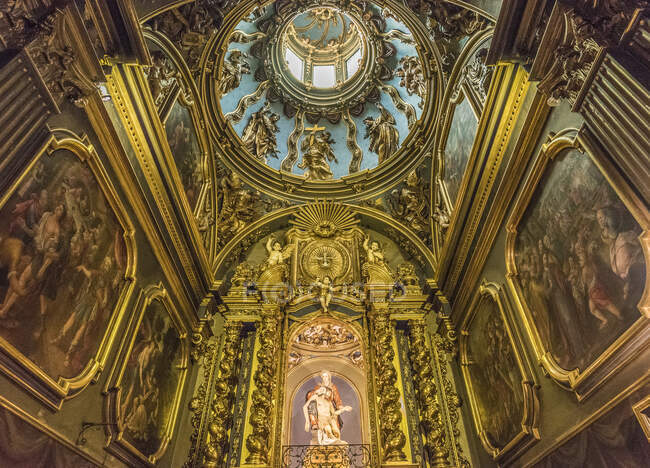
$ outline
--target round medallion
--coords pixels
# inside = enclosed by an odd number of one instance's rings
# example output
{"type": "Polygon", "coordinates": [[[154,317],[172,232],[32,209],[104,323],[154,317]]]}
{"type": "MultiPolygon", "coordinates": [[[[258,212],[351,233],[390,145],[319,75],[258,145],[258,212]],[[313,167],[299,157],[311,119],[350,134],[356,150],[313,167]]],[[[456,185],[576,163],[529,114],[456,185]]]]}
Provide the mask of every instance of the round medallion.
{"type": "Polygon", "coordinates": [[[333,282],[346,276],[349,271],[350,265],[350,259],[348,251],[339,243],[335,241],[327,241],[320,240],[309,243],[305,248],[301,261],[302,269],[304,273],[313,279],[329,276],[333,282]]]}

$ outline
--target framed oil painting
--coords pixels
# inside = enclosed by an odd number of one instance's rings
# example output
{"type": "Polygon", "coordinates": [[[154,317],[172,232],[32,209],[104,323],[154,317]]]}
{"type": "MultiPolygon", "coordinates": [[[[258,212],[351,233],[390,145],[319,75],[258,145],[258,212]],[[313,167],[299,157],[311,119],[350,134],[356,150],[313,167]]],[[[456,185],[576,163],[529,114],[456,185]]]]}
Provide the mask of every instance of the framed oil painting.
{"type": "Polygon", "coordinates": [[[540,362],[551,377],[576,393],[578,399],[583,399],[613,375],[625,362],[645,345],[648,328],[647,266],[650,218],[647,211],[601,154],[584,152],[580,147],[580,134],[572,130],[557,135],[542,149],[513,211],[507,227],[507,274],[509,283],[519,300],[525,323],[540,362]]]}
{"type": "Polygon", "coordinates": [[[646,468],[650,459],[650,444],[646,435],[635,414],[635,409],[640,402],[638,398],[648,399],[648,385],[645,386],[614,406],[610,406],[605,412],[580,430],[573,430],[571,436],[542,455],[541,460],[532,462],[532,468],[646,468]]]}
{"type": "Polygon", "coordinates": [[[14,405],[0,397],[0,464],[14,468],[93,468],[103,466],[102,462],[93,458],[60,435],[14,405]]]}
{"type": "Polygon", "coordinates": [[[511,325],[512,316],[504,290],[496,284],[483,282],[476,292],[461,326],[460,344],[461,367],[468,394],[475,427],[484,448],[500,465],[508,464],[540,438],[537,422],[539,411],[538,386],[534,381],[532,370],[524,356],[521,341],[511,325]]]}
{"type": "Polygon", "coordinates": [[[460,193],[461,183],[470,158],[471,151],[478,126],[478,120],[470,103],[468,98],[461,95],[459,103],[455,106],[446,144],[444,150],[444,168],[442,180],[444,183],[451,207],[454,207],[460,193]]]}
{"type": "Polygon", "coordinates": [[[73,396],[95,379],[104,365],[128,296],[133,288],[135,248],[133,238],[133,229],[97,155],[87,141],[75,138],[66,133],[60,140],[54,136],[0,201],[0,350],[0,368],[51,408],[59,409],[64,400],[73,396]]]}
{"type": "Polygon", "coordinates": [[[113,371],[106,388],[106,416],[108,439],[107,450],[131,466],[153,466],[162,457],[171,439],[186,378],[189,354],[187,332],[165,289],[158,285],[148,287],[141,291],[133,318],[129,326],[113,371]]]}

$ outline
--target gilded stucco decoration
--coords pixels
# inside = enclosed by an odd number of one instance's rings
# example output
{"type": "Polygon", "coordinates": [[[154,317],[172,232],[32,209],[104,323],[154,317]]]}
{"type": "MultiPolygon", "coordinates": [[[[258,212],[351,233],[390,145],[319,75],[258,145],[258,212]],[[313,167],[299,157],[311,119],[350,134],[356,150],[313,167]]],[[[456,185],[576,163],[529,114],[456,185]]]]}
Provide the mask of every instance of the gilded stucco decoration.
{"type": "Polygon", "coordinates": [[[259,190],[292,199],[310,201],[316,198],[351,198],[369,190],[376,191],[388,186],[395,177],[404,177],[403,162],[412,170],[428,145],[433,123],[430,119],[438,105],[438,54],[425,39],[422,52],[411,37],[428,38],[428,31],[419,19],[401,4],[390,2],[390,15],[371,2],[361,4],[334,0],[322,4],[309,1],[296,3],[279,0],[262,7],[251,2],[240,3],[236,8],[239,24],[233,16],[224,30],[220,30],[208,40],[203,60],[207,62],[200,79],[209,113],[209,127],[228,168],[238,167],[245,182],[259,190]],[[403,80],[394,80],[399,62],[408,69],[403,80]],[[429,58],[416,65],[420,53],[426,53],[429,58]],[[325,52],[336,45],[338,53],[325,52]]]}
{"type": "Polygon", "coordinates": [[[393,348],[393,334],[388,310],[380,305],[374,308],[370,317],[373,340],[373,352],[379,412],[383,416],[379,419],[382,460],[386,462],[407,460],[404,450],[406,443],[406,437],[401,427],[402,415],[400,404],[400,393],[397,387],[397,372],[393,363],[395,352],[393,348]]]}

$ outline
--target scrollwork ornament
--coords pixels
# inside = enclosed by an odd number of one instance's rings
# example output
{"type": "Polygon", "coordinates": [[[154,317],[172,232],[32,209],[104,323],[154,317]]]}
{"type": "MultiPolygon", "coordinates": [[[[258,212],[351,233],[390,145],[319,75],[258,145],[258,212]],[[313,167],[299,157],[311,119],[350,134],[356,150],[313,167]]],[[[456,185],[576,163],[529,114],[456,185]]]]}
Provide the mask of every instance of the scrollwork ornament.
{"type": "Polygon", "coordinates": [[[371,315],[371,321],[374,338],[374,362],[376,374],[378,409],[381,415],[380,422],[381,446],[384,461],[402,461],[406,459],[404,448],[406,441],[406,437],[402,430],[400,425],[402,417],[399,391],[396,386],[397,380],[397,372],[393,364],[395,354],[392,344],[392,329],[389,317],[388,310],[374,310],[371,315]]]}

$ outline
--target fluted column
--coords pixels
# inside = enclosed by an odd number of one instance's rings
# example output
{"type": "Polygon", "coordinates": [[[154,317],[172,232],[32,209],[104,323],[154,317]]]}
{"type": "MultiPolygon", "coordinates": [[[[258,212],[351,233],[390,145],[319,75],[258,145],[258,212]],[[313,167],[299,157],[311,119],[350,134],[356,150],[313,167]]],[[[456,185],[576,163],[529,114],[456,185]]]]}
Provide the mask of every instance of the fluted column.
{"type": "Polygon", "coordinates": [[[421,319],[409,320],[410,356],[414,372],[414,382],[419,405],[420,421],[425,440],[425,450],[430,466],[435,468],[448,466],[449,452],[446,439],[445,424],[435,382],[434,373],[431,363],[431,353],[426,338],[425,322],[421,319]]]}
{"type": "Polygon", "coordinates": [[[406,437],[401,427],[402,415],[400,401],[400,393],[397,387],[397,372],[393,363],[395,355],[392,343],[393,333],[387,304],[373,304],[370,314],[371,327],[374,341],[374,360],[375,380],[377,385],[378,415],[381,438],[382,462],[405,461],[406,457],[404,450],[406,442],[406,437]]]}
{"type": "Polygon", "coordinates": [[[242,342],[241,338],[242,322],[227,321],[225,327],[225,340],[219,368],[219,374],[215,383],[214,392],[211,404],[211,416],[208,428],[208,437],[206,444],[204,462],[201,468],[214,468],[221,467],[226,457],[228,450],[228,432],[232,424],[235,391],[237,382],[242,342]]]}
{"type": "Polygon", "coordinates": [[[280,336],[282,316],[276,305],[265,305],[261,313],[259,336],[260,346],[256,354],[257,366],[253,379],[255,387],[251,397],[252,405],[250,411],[249,422],[252,427],[252,433],[246,438],[246,446],[249,452],[246,463],[257,465],[268,465],[271,459],[271,436],[273,432],[273,416],[276,412],[275,403],[277,399],[275,394],[276,384],[276,379],[281,343],[280,336]]]}

